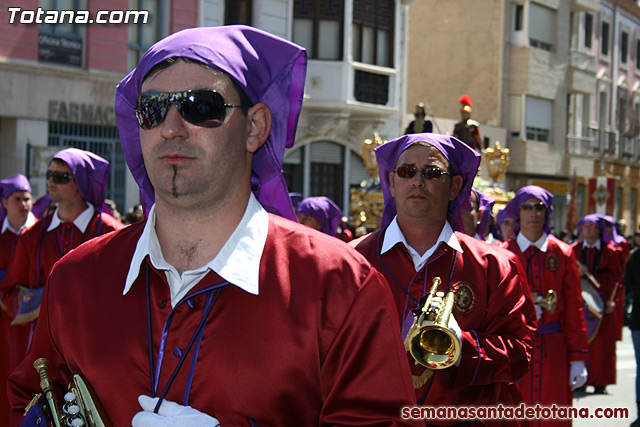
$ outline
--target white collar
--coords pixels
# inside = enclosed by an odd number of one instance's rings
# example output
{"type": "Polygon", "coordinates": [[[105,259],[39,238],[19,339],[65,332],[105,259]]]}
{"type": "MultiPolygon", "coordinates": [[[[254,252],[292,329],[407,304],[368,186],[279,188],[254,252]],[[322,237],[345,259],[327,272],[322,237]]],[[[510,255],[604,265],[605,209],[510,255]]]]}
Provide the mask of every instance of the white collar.
{"type": "MultiPolygon", "coordinates": [[[[93,205],[90,202],[86,201],[85,202],[88,206],[86,210],[84,211],[74,219],[73,223],[80,231],[84,233],[88,226],[93,216],[95,209],[93,205]]],[[[50,224],[47,230],[48,232],[56,228],[63,222],[58,215],[59,207],[56,207],[50,224]]]]}
{"type": "Polygon", "coordinates": [[[524,253],[528,248],[528,247],[532,245],[536,247],[542,252],[547,252],[548,246],[548,237],[547,233],[543,232],[542,236],[536,241],[532,242],[526,237],[525,237],[523,233],[519,232],[517,236],[516,241],[522,253],[524,253]]]}
{"type": "Polygon", "coordinates": [[[599,238],[595,243],[591,245],[586,242],[588,241],[584,240],[583,243],[583,249],[588,248],[592,248],[594,247],[598,249],[599,251],[601,248],[601,241],[599,238]]]}
{"type": "Polygon", "coordinates": [[[407,243],[406,239],[401,230],[397,221],[397,214],[385,231],[383,243],[381,249],[381,254],[385,253],[398,243],[402,243],[408,250],[413,260],[416,271],[421,269],[432,254],[434,253],[441,243],[445,243],[452,248],[462,253],[463,251],[455,234],[448,221],[446,221],[435,244],[425,252],[422,256],[407,243]]]}
{"type": "MultiPolygon", "coordinates": [[[[232,284],[253,295],[259,295],[259,275],[260,261],[265,247],[269,224],[268,213],[251,193],[244,215],[239,224],[215,258],[204,266],[196,270],[184,271],[181,276],[175,268],[165,261],[155,230],[155,203],[151,208],[146,224],[137,244],[126,279],[123,296],[129,291],[140,272],[141,265],[145,257],[149,255],[151,263],[155,268],[172,274],[182,279],[187,275],[200,275],[204,277],[210,269],[232,284]]],[[[186,295],[189,289],[183,290],[179,293],[186,295]]],[[[195,286],[196,282],[191,287],[195,286]]]]}
{"type": "Polygon", "coordinates": [[[19,235],[24,229],[29,227],[35,223],[36,219],[30,210],[24,223],[19,230],[16,230],[10,225],[8,217],[5,217],[3,221],[2,228],[0,231],[0,234],[3,234],[7,230],[11,231],[14,234],[19,235]]]}

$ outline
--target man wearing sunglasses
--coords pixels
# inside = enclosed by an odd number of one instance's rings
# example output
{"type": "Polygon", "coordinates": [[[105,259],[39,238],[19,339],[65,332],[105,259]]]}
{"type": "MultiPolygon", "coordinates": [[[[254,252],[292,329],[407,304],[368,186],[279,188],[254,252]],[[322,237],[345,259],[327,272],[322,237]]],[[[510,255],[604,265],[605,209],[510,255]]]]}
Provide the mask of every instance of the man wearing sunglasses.
{"type": "Polygon", "coordinates": [[[37,328],[31,353],[10,380],[11,396],[18,411],[39,387],[31,364],[35,357],[48,357],[63,383],[70,371],[80,370],[92,386],[114,425],[153,426],[345,425],[403,425],[401,407],[415,404],[406,356],[400,340],[390,292],[382,276],[356,252],[334,238],[287,219],[296,219],[281,171],[285,146],[292,146],[304,92],[306,53],[300,46],[247,25],[182,30],[149,48],[136,68],[117,86],[116,111],[124,155],[139,186],[148,219],[86,245],[57,265],[48,285],[48,299],[40,314],[47,319],[48,328],[37,328]],[[60,301],[71,298],[66,304],[79,308],[64,310],[60,301]],[[92,291],[86,285],[86,277],[92,277],[92,291]]]}
{"type": "MultiPolygon", "coordinates": [[[[32,326],[39,313],[41,295],[54,264],[63,256],[83,243],[97,236],[122,228],[122,224],[104,212],[104,201],[109,170],[109,162],[90,152],[69,147],[56,153],[49,164],[46,174],[50,200],[55,209],[51,208],[49,214],[23,233],[17,242],[13,256],[0,286],[0,293],[3,300],[7,302],[8,312],[14,324],[32,326]]],[[[22,327],[23,334],[22,339],[26,342],[31,332],[22,327]]],[[[26,346],[18,356],[20,361],[25,356],[26,346]]]]}
{"type": "MultiPolygon", "coordinates": [[[[31,211],[33,201],[29,180],[23,175],[17,174],[0,180],[0,222],[1,226],[0,235],[0,282],[4,275],[15,250],[19,235],[27,228],[31,226],[36,220],[31,211]]],[[[26,353],[27,339],[18,339],[28,337],[28,330],[22,333],[18,330],[25,326],[10,326],[10,320],[6,312],[6,307],[0,298],[0,348],[6,349],[0,352],[0,424],[4,425],[8,424],[10,408],[8,404],[6,389],[5,385],[9,375],[19,361],[16,355],[26,353]]]]}
{"type": "MultiPolygon", "coordinates": [[[[589,214],[577,222],[581,235],[581,240],[572,245],[573,251],[580,264],[578,268],[580,276],[592,275],[600,286],[596,290],[604,304],[604,308],[595,337],[592,336],[589,345],[589,357],[587,363],[589,377],[586,385],[594,386],[594,394],[607,394],[606,385],[616,384],[616,345],[617,327],[615,315],[617,289],[624,271],[624,267],[621,262],[621,257],[606,231],[606,220],[600,214],[589,214]]],[[[588,320],[591,314],[587,313],[588,320]]]]}
{"type": "MultiPolygon", "coordinates": [[[[520,390],[526,403],[531,406],[538,404],[545,406],[572,406],[574,390],[584,385],[587,379],[587,372],[585,362],[588,358],[588,340],[583,311],[583,304],[576,260],[571,247],[551,234],[549,220],[553,207],[553,195],[543,188],[531,185],[521,188],[505,208],[506,216],[516,218],[515,238],[505,243],[504,247],[516,254],[526,269],[528,282],[533,293],[538,322],[530,370],[520,382],[520,390]],[[555,305],[545,305],[544,301],[551,291],[555,296],[555,305]]],[[[562,420],[558,424],[571,425],[571,420],[562,420]]]]}
{"type": "MultiPolygon", "coordinates": [[[[477,152],[454,137],[424,133],[401,136],[378,147],[375,151],[385,205],[380,230],[351,242],[386,278],[391,287],[400,319],[397,326],[405,337],[414,317],[415,309],[421,310],[419,302],[431,289],[434,277],[442,280],[437,290],[444,292],[455,291],[453,315],[448,326],[461,337],[461,357],[459,363],[444,370],[430,370],[412,362],[412,375],[418,404],[429,406],[488,406],[500,403],[511,405],[519,399],[516,386],[508,384],[519,379],[529,368],[528,360],[532,342],[534,308],[520,280],[519,264],[509,253],[465,234],[460,213],[460,205],[468,198],[480,159],[477,152]]],[[[432,425],[453,425],[461,420],[428,420],[432,425]]]]}

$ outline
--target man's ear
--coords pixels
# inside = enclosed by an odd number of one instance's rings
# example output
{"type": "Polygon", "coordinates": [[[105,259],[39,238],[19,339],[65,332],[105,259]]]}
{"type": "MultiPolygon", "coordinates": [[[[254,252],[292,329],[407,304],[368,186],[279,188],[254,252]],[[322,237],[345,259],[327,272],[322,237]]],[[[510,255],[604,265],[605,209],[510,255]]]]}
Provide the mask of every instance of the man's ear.
{"type": "Polygon", "coordinates": [[[3,198],[1,199],[3,208],[6,210],[8,209],[8,200],[7,198],[3,198]]]}
{"type": "Polygon", "coordinates": [[[452,201],[456,198],[463,185],[464,181],[463,177],[460,175],[456,175],[452,177],[452,180],[450,188],[450,193],[449,200],[452,201]]]}
{"type": "Polygon", "coordinates": [[[258,103],[250,108],[247,113],[247,144],[246,148],[248,152],[255,153],[264,143],[268,137],[271,129],[272,118],[270,109],[265,103],[258,103]]]}

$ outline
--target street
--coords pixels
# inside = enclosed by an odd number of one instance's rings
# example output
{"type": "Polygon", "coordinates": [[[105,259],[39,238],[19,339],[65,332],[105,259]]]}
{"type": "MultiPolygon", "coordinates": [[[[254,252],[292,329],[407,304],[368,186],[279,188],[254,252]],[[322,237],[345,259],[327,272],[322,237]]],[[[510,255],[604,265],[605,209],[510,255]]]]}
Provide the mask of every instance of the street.
{"type": "Polygon", "coordinates": [[[573,425],[577,427],[600,426],[628,427],[638,416],[635,401],[635,386],[636,368],[635,357],[629,328],[624,327],[623,340],[617,343],[617,385],[607,386],[608,395],[592,395],[593,387],[587,387],[587,393],[575,393],[574,398],[574,408],[589,408],[589,412],[593,418],[583,419],[574,419],[573,425]],[[595,411],[599,408],[607,410],[617,408],[629,408],[629,418],[605,419],[595,417],[595,411]]]}

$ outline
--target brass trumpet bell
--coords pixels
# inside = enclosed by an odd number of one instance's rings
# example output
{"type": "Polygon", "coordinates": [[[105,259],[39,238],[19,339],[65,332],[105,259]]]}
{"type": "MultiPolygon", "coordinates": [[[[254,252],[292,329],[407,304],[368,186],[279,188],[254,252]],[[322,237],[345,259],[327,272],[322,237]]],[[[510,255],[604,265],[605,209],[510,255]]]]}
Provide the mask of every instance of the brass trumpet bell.
{"type": "Polygon", "coordinates": [[[437,288],[441,281],[437,276],[433,281],[431,290],[419,315],[415,316],[414,321],[405,340],[405,348],[414,358],[416,363],[431,369],[445,369],[457,363],[461,353],[461,343],[454,331],[448,327],[454,301],[455,293],[449,292],[445,297],[443,292],[437,292],[437,288]]]}
{"type": "Polygon", "coordinates": [[[549,314],[554,314],[557,304],[557,295],[554,290],[549,290],[545,297],[539,296],[537,292],[532,292],[532,298],[535,304],[540,306],[549,314]]]}

